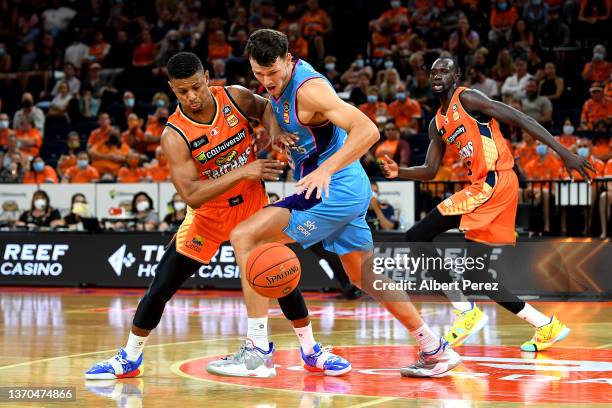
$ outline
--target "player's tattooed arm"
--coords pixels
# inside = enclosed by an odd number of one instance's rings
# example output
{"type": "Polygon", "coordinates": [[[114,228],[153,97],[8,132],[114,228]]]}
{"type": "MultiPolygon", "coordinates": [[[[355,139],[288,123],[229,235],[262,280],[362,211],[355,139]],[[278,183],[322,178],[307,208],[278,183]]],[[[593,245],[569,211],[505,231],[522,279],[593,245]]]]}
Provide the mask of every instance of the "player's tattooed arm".
{"type": "Polygon", "coordinates": [[[230,171],[215,179],[207,180],[201,180],[189,147],[184,138],[171,128],[166,128],[161,137],[161,146],[169,161],[170,172],[172,181],[177,191],[185,201],[188,206],[194,209],[226,192],[243,179],[253,179],[278,180],[278,176],[282,173],[282,167],[277,160],[256,160],[242,167],[230,171]]]}
{"type": "MultiPolygon", "coordinates": [[[[226,88],[242,113],[247,116],[247,119],[252,118],[259,120],[267,131],[271,137],[267,145],[277,143],[287,146],[293,146],[297,140],[297,136],[286,133],[280,127],[277,122],[270,103],[267,99],[253,93],[242,86],[234,85],[226,88]]],[[[262,144],[267,147],[266,143],[262,144]]]]}
{"type": "Polygon", "coordinates": [[[429,125],[428,132],[430,143],[426,155],[425,163],[419,166],[405,167],[401,167],[386,154],[381,161],[381,167],[384,175],[388,178],[396,178],[426,181],[433,179],[437,173],[445,153],[446,146],[439,134],[435,123],[435,119],[432,119],[429,125]]]}
{"type": "Polygon", "coordinates": [[[496,119],[501,122],[514,126],[519,127],[541,142],[547,145],[555,151],[564,162],[569,171],[569,175],[573,175],[571,170],[577,170],[587,181],[593,178],[588,174],[587,169],[594,172],[595,170],[589,161],[574,154],[567,149],[562,145],[542,126],[534,119],[527,115],[503,103],[492,100],[482,93],[475,90],[464,90],[459,97],[463,107],[470,111],[477,111],[496,119]]]}

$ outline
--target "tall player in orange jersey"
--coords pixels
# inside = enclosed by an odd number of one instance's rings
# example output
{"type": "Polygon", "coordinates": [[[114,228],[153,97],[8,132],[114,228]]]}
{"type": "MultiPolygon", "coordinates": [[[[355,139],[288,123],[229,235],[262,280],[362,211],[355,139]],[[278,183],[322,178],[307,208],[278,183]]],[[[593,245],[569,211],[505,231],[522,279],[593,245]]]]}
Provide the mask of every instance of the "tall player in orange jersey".
{"type": "MultiPolygon", "coordinates": [[[[148,290],[139,303],[126,347],[119,350],[117,355],[95,365],[84,374],[87,379],[114,379],[140,376],[143,371],[143,349],[149,334],[159,323],[166,303],[189,277],[196,273],[202,264],[208,264],[223,241],[229,240],[230,230],[269,203],[262,180],[277,180],[285,164],[275,160],[255,160],[249,118],[258,118],[275,139],[289,141],[289,136],[282,133],[272,113],[267,100],[239,86],[209,87],[209,76],[196,54],[181,52],[172,57],[168,63],[169,83],[179,102],[177,109],[169,118],[161,139],[162,148],[169,161],[171,177],[175,187],[188,206],[187,215],[159,264],[155,276],[148,290]]],[[[268,343],[267,326],[268,299],[257,295],[247,283],[242,285],[249,318],[247,343],[238,354],[250,358],[244,370],[225,373],[221,366],[216,373],[238,376],[270,377],[275,375],[272,343],[268,343]]],[[[308,313],[301,293],[293,307],[308,313]]]]}
{"type": "MultiPolygon", "coordinates": [[[[488,263],[491,253],[490,248],[481,244],[497,245],[514,244],[516,240],[514,227],[518,195],[518,181],[513,169],[513,158],[501,133],[498,121],[519,127],[550,147],[556,152],[569,170],[575,170],[588,179],[587,169],[593,170],[592,166],[584,159],[570,152],[556,141],[554,137],[533,119],[507,105],[490,99],[478,91],[457,86],[459,79],[459,68],[451,58],[440,58],[433,63],[430,73],[430,79],[433,91],[440,99],[440,107],[428,130],[430,141],[424,165],[406,168],[401,168],[387,156],[382,163],[383,171],[386,177],[428,181],[436,175],[447,146],[458,151],[468,172],[470,185],[446,199],[407,232],[408,242],[430,242],[436,236],[450,229],[459,228],[465,232],[466,240],[473,242],[468,249],[468,256],[473,257],[484,256],[487,266],[479,271],[475,269],[463,274],[466,279],[481,282],[495,282],[488,272],[488,263]]],[[[569,329],[554,316],[548,317],[520,299],[501,285],[496,290],[480,291],[508,310],[531,323],[537,329],[534,337],[520,346],[523,351],[539,351],[545,349],[569,335],[569,329]]],[[[459,346],[470,336],[482,328],[488,319],[473,302],[468,302],[462,293],[449,293],[458,319],[445,337],[451,345],[459,346]]],[[[436,271],[436,279],[450,281],[447,273],[436,271]]]]}

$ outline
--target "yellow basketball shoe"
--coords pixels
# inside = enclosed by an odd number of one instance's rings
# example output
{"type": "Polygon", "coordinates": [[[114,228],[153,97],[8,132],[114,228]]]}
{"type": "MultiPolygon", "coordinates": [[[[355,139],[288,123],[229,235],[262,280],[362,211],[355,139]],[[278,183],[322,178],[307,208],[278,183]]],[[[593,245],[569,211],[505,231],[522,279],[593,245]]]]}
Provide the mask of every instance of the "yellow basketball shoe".
{"type": "Polygon", "coordinates": [[[456,318],[452,327],[444,336],[445,340],[449,343],[451,347],[456,347],[461,345],[472,335],[482,329],[489,319],[476,305],[475,303],[472,303],[472,309],[468,311],[453,310],[456,315],[456,318]]]}
{"type": "Polygon", "coordinates": [[[521,350],[526,351],[534,352],[546,350],[554,344],[566,338],[570,332],[570,329],[562,323],[553,315],[549,323],[541,327],[536,328],[535,333],[531,340],[526,342],[521,345],[521,350]]]}

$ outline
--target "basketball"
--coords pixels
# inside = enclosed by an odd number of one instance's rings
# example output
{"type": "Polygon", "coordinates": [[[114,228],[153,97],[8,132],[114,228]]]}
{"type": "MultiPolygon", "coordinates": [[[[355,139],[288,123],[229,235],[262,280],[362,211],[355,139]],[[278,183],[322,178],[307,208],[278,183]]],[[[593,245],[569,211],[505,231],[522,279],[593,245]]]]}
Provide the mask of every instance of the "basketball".
{"type": "Polygon", "coordinates": [[[280,298],[285,296],[292,292],[297,286],[299,282],[301,274],[301,269],[299,261],[295,253],[285,245],[278,243],[269,243],[260,246],[251,252],[247,264],[247,279],[251,287],[258,293],[263,296],[270,298],[280,298]]]}

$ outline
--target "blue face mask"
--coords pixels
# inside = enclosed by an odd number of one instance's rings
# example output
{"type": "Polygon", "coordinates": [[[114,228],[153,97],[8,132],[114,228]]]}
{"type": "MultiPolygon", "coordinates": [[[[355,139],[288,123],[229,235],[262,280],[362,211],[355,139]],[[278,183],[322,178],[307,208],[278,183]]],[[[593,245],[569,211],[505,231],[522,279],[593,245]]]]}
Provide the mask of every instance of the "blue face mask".
{"type": "Polygon", "coordinates": [[[80,169],[85,169],[88,165],[88,160],[77,160],[77,164],[80,169]]]}
{"type": "Polygon", "coordinates": [[[505,11],[507,10],[508,4],[506,3],[499,3],[498,2],[497,7],[500,11],[505,11]]]}
{"type": "Polygon", "coordinates": [[[43,162],[35,162],[32,167],[35,172],[39,172],[43,171],[45,167],[45,163],[43,162]]]}
{"type": "Polygon", "coordinates": [[[355,63],[356,67],[360,69],[364,67],[365,64],[363,59],[360,58],[360,59],[355,60],[355,63]]]}
{"type": "Polygon", "coordinates": [[[394,67],[394,62],[389,60],[388,60],[384,62],[384,66],[386,69],[390,69],[394,67]]]}
{"type": "Polygon", "coordinates": [[[406,99],[406,93],[404,92],[400,92],[396,93],[396,99],[400,101],[405,101],[406,99]]]}
{"type": "Polygon", "coordinates": [[[378,96],[374,95],[368,95],[367,98],[368,103],[376,103],[378,99],[378,96]]]}
{"type": "Polygon", "coordinates": [[[548,146],[541,144],[540,144],[536,146],[536,152],[539,156],[543,156],[547,154],[548,150],[548,146]]]}
{"type": "Polygon", "coordinates": [[[125,99],[125,106],[128,107],[134,107],[135,103],[135,99],[133,98],[129,98],[125,99]]]}
{"type": "Polygon", "coordinates": [[[158,99],[156,102],[157,107],[165,107],[165,101],[162,99],[158,99]]]}
{"type": "Polygon", "coordinates": [[[325,63],[325,67],[327,71],[333,71],[335,68],[335,63],[327,63],[326,65],[325,63]]]}
{"type": "Polygon", "coordinates": [[[577,149],[577,154],[582,157],[584,158],[588,158],[589,156],[590,151],[589,147],[580,147],[578,148],[577,149]]]}

